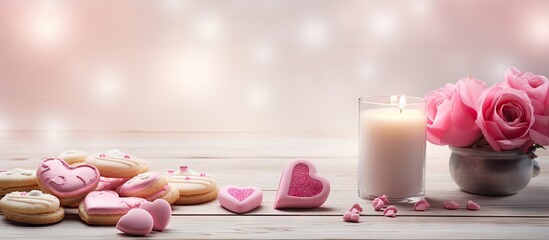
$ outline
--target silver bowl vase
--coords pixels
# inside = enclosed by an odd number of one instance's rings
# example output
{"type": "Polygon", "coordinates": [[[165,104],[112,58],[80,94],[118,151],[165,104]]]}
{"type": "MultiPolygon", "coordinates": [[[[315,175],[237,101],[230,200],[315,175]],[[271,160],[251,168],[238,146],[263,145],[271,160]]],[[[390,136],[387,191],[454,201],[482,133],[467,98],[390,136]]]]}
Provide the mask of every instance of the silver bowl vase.
{"type": "Polygon", "coordinates": [[[497,152],[484,149],[450,147],[451,152],[449,167],[451,176],[455,182],[463,191],[475,194],[486,195],[499,196],[516,194],[526,187],[532,177],[538,176],[540,170],[539,165],[526,154],[518,150],[514,150],[497,152]]]}

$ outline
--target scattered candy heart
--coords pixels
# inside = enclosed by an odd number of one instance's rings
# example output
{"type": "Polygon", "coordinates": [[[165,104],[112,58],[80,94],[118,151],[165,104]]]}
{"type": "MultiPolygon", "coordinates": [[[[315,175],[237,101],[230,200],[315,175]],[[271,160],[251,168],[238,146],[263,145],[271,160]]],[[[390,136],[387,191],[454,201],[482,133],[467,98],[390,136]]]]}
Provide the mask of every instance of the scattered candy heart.
{"type": "Polygon", "coordinates": [[[230,185],[229,186],[225,186],[220,189],[218,195],[218,200],[221,206],[230,211],[237,213],[243,213],[248,212],[260,206],[262,202],[263,198],[263,194],[261,189],[256,187],[241,187],[230,185]]]}
{"type": "Polygon", "coordinates": [[[474,210],[472,211],[480,210],[480,205],[471,200],[468,201],[466,206],[468,210],[474,210]]]}
{"type": "Polygon", "coordinates": [[[121,217],[116,226],[117,229],[126,234],[130,235],[139,236],[143,236],[149,234],[153,228],[153,218],[150,213],[143,209],[138,208],[136,209],[131,209],[128,213],[121,217]]]}
{"type": "Polygon", "coordinates": [[[390,203],[388,198],[386,195],[382,195],[376,198],[372,201],[372,205],[374,209],[374,210],[379,211],[383,208],[390,203]]]}
{"type": "Polygon", "coordinates": [[[170,221],[171,217],[172,210],[170,204],[166,200],[162,199],[157,199],[152,202],[145,202],[141,204],[140,208],[146,210],[152,216],[154,223],[152,229],[156,231],[162,231],[166,228],[170,221]]]}
{"type": "Polygon", "coordinates": [[[423,211],[428,210],[426,209],[430,207],[430,203],[425,200],[426,199],[421,199],[421,200],[415,203],[414,206],[414,210],[417,211],[423,211]]]}
{"type": "Polygon", "coordinates": [[[384,211],[384,216],[389,217],[395,217],[397,212],[398,212],[397,208],[395,206],[391,205],[387,207],[384,211]]]}
{"type": "Polygon", "coordinates": [[[380,211],[385,205],[383,201],[381,199],[377,198],[372,201],[373,210],[374,209],[376,211],[380,211]]]}
{"type": "Polygon", "coordinates": [[[359,222],[360,218],[360,214],[359,213],[363,211],[362,207],[358,204],[354,204],[350,210],[344,213],[343,218],[345,221],[350,222],[359,222]]]}
{"type": "Polygon", "coordinates": [[[443,208],[444,207],[446,209],[453,210],[457,210],[460,206],[460,204],[452,200],[453,201],[448,201],[444,202],[443,208]]]}

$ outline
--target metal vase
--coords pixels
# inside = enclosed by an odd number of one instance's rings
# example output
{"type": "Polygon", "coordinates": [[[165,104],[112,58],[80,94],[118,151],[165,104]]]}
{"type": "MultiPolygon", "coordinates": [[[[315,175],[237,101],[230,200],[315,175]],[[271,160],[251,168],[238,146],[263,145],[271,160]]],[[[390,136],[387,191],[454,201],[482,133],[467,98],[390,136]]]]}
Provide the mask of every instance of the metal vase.
{"type": "Polygon", "coordinates": [[[452,152],[449,167],[451,176],[455,182],[463,191],[475,194],[486,195],[499,196],[516,194],[526,187],[532,177],[538,176],[540,169],[536,162],[526,154],[519,150],[514,150],[497,152],[485,149],[463,148],[453,147],[449,146],[452,152]]]}

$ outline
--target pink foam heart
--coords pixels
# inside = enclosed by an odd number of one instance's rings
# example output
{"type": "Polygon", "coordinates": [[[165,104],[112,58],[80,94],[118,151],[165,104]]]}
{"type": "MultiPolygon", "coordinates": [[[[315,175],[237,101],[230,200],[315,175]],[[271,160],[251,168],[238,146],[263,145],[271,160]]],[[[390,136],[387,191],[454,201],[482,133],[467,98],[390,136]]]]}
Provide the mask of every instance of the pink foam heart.
{"type": "Polygon", "coordinates": [[[262,202],[263,196],[262,190],[259,188],[250,186],[244,187],[240,187],[232,185],[228,185],[230,186],[225,186],[220,189],[218,195],[218,200],[221,206],[233,212],[238,213],[243,213],[248,212],[260,206],[262,202]]]}
{"type": "Polygon", "coordinates": [[[315,208],[320,206],[325,202],[329,195],[330,191],[330,185],[327,179],[321,176],[317,175],[316,169],[312,162],[304,159],[295,159],[290,162],[283,171],[280,181],[276,198],[274,204],[274,209],[287,208],[315,208]]]}
{"type": "Polygon", "coordinates": [[[120,218],[116,226],[117,229],[126,234],[130,235],[139,236],[143,236],[148,234],[152,231],[153,227],[153,218],[150,213],[143,209],[136,208],[138,209],[132,209],[126,214],[120,218]]]}
{"type": "Polygon", "coordinates": [[[456,210],[459,209],[460,205],[460,204],[454,201],[446,201],[445,203],[444,201],[443,207],[446,209],[452,210],[456,210]]]}
{"type": "Polygon", "coordinates": [[[466,206],[468,210],[474,210],[472,211],[480,210],[480,206],[479,204],[474,202],[471,200],[468,201],[466,206]]]}
{"type": "Polygon", "coordinates": [[[83,164],[76,166],[70,166],[63,160],[59,158],[46,158],[41,163],[37,171],[37,177],[41,184],[46,188],[56,196],[62,198],[70,198],[86,194],[90,192],[96,188],[99,182],[100,176],[99,171],[93,166],[89,164],[83,164]]]}
{"type": "Polygon", "coordinates": [[[145,210],[150,213],[154,221],[153,230],[158,231],[163,231],[168,225],[170,221],[171,217],[172,210],[170,204],[166,200],[162,199],[157,199],[153,202],[145,202],[141,204],[140,208],[145,210]]]}
{"type": "Polygon", "coordinates": [[[425,200],[426,199],[422,199],[420,200],[414,204],[414,210],[417,211],[425,211],[430,207],[430,203],[425,200]]]}

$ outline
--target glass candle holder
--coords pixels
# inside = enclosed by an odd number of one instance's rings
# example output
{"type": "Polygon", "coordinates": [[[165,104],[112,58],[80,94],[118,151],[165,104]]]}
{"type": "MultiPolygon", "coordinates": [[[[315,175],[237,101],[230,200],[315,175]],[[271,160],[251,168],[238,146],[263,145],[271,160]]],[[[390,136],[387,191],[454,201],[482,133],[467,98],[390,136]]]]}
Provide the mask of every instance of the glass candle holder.
{"type": "Polygon", "coordinates": [[[391,202],[414,202],[424,197],[425,189],[426,124],[425,102],[423,98],[403,96],[371,96],[359,98],[359,134],[358,157],[358,192],[360,197],[371,200],[381,195],[387,195],[391,202]]]}

